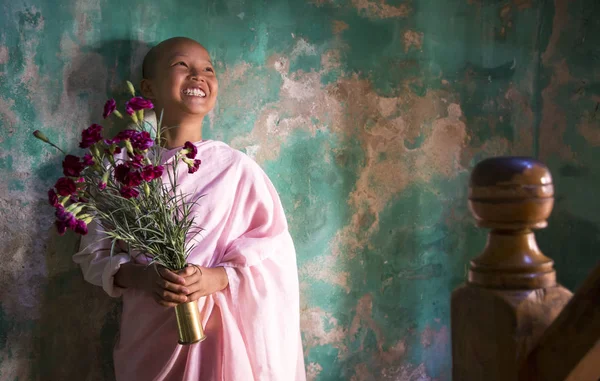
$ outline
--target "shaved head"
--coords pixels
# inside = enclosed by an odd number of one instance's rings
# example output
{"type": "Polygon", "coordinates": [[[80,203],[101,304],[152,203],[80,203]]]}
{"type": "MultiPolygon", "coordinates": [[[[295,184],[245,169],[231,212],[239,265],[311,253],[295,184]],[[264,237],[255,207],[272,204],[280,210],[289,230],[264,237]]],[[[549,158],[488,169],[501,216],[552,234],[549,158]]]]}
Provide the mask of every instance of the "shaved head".
{"type": "Polygon", "coordinates": [[[145,56],[143,61],[142,72],[142,79],[153,79],[156,74],[156,65],[160,58],[173,47],[182,42],[192,43],[196,44],[205,50],[204,46],[192,39],[185,37],[175,37],[168,39],[161,42],[157,45],[151,48],[145,56]]]}

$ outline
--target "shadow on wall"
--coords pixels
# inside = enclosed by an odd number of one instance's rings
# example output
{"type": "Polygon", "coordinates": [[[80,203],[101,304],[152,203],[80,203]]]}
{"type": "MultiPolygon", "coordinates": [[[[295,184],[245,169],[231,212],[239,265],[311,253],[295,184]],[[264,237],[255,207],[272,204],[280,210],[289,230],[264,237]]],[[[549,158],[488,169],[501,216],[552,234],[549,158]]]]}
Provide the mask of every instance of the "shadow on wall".
{"type": "MultiPolygon", "coordinates": [[[[79,248],[79,237],[69,232],[61,238],[52,227],[45,254],[47,274],[40,310],[40,319],[35,331],[34,362],[32,372],[39,380],[114,380],[112,350],[117,339],[119,318],[121,307],[119,300],[108,297],[101,288],[85,282],[79,267],[72,262],[71,257],[79,248]]],[[[82,47],[81,52],[71,60],[72,69],[66,79],[66,93],[69,98],[85,99],[88,103],[87,120],[81,120],[77,126],[72,127],[77,137],[80,130],[92,123],[101,123],[108,128],[114,128],[109,122],[101,120],[102,107],[108,96],[117,98],[118,103],[129,97],[126,91],[125,80],[138,84],[141,79],[141,65],[143,56],[148,49],[147,43],[131,40],[110,40],[88,47],[82,47]]],[[[40,173],[53,173],[60,166],[60,157],[40,169],[40,173]]],[[[71,151],[77,153],[76,142],[72,142],[71,151]]],[[[46,213],[45,207],[41,212],[46,213]]]]}

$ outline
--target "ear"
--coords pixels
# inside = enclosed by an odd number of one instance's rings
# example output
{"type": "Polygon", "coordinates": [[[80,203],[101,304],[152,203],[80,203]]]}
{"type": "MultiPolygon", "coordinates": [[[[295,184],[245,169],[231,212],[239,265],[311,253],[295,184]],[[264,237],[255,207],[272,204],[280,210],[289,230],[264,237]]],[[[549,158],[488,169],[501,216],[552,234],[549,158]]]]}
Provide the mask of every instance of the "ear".
{"type": "Polygon", "coordinates": [[[151,81],[147,79],[142,79],[140,86],[143,97],[149,99],[155,99],[154,89],[153,85],[151,81]]]}

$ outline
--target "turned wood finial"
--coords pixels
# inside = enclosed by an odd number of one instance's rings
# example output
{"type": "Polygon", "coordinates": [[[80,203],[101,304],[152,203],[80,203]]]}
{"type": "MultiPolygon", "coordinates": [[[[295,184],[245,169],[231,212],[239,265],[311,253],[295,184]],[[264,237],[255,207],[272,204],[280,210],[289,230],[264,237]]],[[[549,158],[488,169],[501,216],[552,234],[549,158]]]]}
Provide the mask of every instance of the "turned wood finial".
{"type": "Polygon", "coordinates": [[[481,255],[471,261],[468,282],[472,284],[485,287],[511,289],[532,289],[556,286],[556,277],[552,261],[539,250],[532,230],[546,227],[554,202],[554,189],[550,172],[544,164],[532,158],[520,157],[497,157],[484,160],[476,165],[471,175],[469,189],[469,207],[479,226],[491,229],[486,246],[481,255]]]}

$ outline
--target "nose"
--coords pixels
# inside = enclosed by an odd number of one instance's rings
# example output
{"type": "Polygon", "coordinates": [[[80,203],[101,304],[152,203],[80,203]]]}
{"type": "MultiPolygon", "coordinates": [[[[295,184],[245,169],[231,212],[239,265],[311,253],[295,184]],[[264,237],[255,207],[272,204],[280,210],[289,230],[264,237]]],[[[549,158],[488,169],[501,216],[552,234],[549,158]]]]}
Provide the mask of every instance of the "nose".
{"type": "Polygon", "coordinates": [[[203,82],[206,82],[205,78],[196,71],[194,70],[190,75],[190,79],[203,82]]]}

